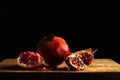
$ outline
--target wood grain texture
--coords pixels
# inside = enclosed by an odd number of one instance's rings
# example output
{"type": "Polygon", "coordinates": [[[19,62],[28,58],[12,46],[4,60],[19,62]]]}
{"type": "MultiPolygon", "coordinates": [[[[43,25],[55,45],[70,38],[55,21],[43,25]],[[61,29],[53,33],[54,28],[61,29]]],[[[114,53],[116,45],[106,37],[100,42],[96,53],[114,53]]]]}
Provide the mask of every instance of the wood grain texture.
{"type": "MultiPolygon", "coordinates": [[[[94,72],[120,72],[120,64],[119,64],[111,59],[94,59],[93,63],[85,68],[84,70],[79,71],[79,73],[80,73],[89,72],[87,73],[94,72]]],[[[41,71],[41,67],[34,69],[24,69],[18,66],[16,60],[17,59],[6,59],[4,60],[0,63],[0,72],[7,72],[5,73],[9,72],[13,72],[11,73],[17,72],[22,73],[20,72],[24,73],[22,72],[28,72],[28,73],[32,72],[39,73],[44,71],[41,71]]],[[[66,63],[64,62],[60,65],[58,65],[56,69],[50,68],[52,67],[47,67],[47,71],[45,72],[53,72],[51,73],[59,72],[70,73],[68,72],[76,73],[76,71],[68,71],[64,70],[65,66],[67,68],[68,67],[66,63]]]]}
{"type": "Polygon", "coordinates": [[[65,62],[64,62],[55,69],[48,67],[47,66],[47,71],[41,71],[41,67],[34,69],[24,69],[18,66],[16,62],[16,59],[7,59],[3,60],[0,64],[0,80],[30,80],[28,79],[33,80],[43,79],[48,80],[72,80],[70,79],[77,80],[120,80],[120,64],[119,64],[111,59],[94,59],[93,63],[87,67],[86,68],[86,69],[79,71],[68,71],[64,70],[64,67],[68,67],[65,62]]]}

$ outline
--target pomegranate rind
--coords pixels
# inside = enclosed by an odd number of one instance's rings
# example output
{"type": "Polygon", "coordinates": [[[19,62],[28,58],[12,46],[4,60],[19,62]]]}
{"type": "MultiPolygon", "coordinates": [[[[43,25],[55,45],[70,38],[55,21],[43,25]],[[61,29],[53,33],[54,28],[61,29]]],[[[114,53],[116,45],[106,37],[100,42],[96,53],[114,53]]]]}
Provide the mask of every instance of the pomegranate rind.
{"type": "Polygon", "coordinates": [[[78,66],[73,64],[71,60],[73,56],[74,57],[77,55],[73,53],[71,55],[67,57],[65,61],[68,66],[72,68],[77,68],[75,69],[80,68],[82,70],[86,68],[86,65],[84,64],[81,65],[83,66],[78,66]]]}
{"type": "Polygon", "coordinates": [[[84,66],[80,68],[83,69],[84,69],[93,62],[94,58],[94,53],[99,49],[95,49],[89,48],[87,49],[74,52],[69,56],[67,57],[65,61],[67,65],[73,68],[78,68],[79,66],[74,65],[71,60],[72,57],[78,56],[82,57],[82,54],[87,53],[91,55],[92,59],[89,63],[89,64],[84,63],[83,65],[84,66]]]}
{"type": "Polygon", "coordinates": [[[33,65],[29,65],[25,64],[20,61],[21,57],[19,56],[18,55],[17,62],[18,66],[22,67],[23,68],[36,68],[40,66],[42,64],[43,60],[41,56],[37,53],[35,53],[38,59],[38,64],[33,65]]]}
{"type": "Polygon", "coordinates": [[[81,55],[82,58],[82,55],[81,54],[87,53],[91,55],[92,59],[89,63],[90,64],[85,64],[88,65],[89,65],[93,62],[94,58],[94,53],[99,49],[94,48],[96,49],[91,48],[87,48],[89,49],[86,49],[74,52],[75,55],[81,55]]]}

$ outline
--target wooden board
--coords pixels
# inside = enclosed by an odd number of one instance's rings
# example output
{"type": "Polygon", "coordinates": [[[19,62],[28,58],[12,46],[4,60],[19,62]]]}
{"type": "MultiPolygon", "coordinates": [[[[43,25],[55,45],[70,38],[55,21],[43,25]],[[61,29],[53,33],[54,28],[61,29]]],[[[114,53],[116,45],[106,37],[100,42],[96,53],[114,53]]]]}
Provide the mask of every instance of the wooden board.
{"type": "MultiPolygon", "coordinates": [[[[86,72],[120,72],[120,64],[119,64],[111,59],[94,59],[93,63],[85,68],[85,69],[78,72],[83,72],[81,73],[86,72]]],[[[41,72],[41,68],[37,68],[32,70],[20,68],[17,64],[16,61],[16,59],[7,59],[3,60],[0,64],[0,72],[41,72]]],[[[64,61],[61,65],[57,66],[57,69],[49,68],[48,66],[47,71],[48,72],[57,72],[55,71],[60,72],[71,72],[69,71],[64,70],[65,67],[68,67],[66,63],[64,61]]]]}
{"type": "MultiPolygon", "coordinates": [[[[87,67],[86,68],[86,69],[79,71],[70,71],[64,70],[64,67],[68,67],[66,63],[64,61],[61,65],[57,66],[57,69],[52,69],[54,68],[47,67],[47,71],[41,71],[41,68],[40,67],[35,69],[24,69],[18,66],[16,62],[16,59],[7,59],[3,60],[0,64],[0,80],[5,79],[3,78],[8,79],[12,77],[15,77],[23,80],[23,76],[26,79],[32,77],[30,78],[34,78],[33,80],[37,77],[37,80],[38,78],[47,79],[52,79],[56,80],[55,79],[55,77],[59,77],[57,78],[56,79],[69,79],[67,78],[71,79],[73,76],[77,76],[73,78],[79,79],[77,78],[80,77],[80,79],[86,80],[87,79],[92,78],[90,79],[94,78],[92,79],[98,79],[98,78],[103,80],[103,79],[107,80],[106,79],[116,80],[120,80],[120,64],[119,64],[111,59],[94,59],[93,63],[87,67]],[[35,75],[36,77],[34,77],[35,75]]],[[[16,80],[18,80],[17,78],[16,80]]]]}

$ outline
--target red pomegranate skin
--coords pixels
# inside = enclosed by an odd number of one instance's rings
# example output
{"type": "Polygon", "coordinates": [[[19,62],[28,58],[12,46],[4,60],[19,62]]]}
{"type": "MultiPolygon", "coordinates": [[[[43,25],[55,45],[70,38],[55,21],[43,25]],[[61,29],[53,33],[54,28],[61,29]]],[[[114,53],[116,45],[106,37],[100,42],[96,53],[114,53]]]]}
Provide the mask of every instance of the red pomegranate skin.
{"type": "Polygon", "coordinates": [[[70,49],[67,43],[62,37],[55,36],[53,37],[49,40],[45,40],[48,38],[46,37],[42,38],[37,45],[36,49],[39,54],[44,58],[45,62],[49,64],[51,66],[56,66],[62,63],[67,56],[71,54],[70,49]]]}

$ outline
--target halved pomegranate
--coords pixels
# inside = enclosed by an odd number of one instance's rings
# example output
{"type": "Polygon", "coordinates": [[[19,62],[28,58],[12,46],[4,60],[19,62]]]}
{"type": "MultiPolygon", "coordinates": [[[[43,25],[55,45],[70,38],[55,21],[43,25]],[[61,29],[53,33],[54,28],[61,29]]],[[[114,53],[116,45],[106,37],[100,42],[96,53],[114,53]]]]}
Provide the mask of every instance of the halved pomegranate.
{"type": "Polygon", "coordinates": [[[88,49],[77,51],[73,53],[69,56],[66,58],[65,62],[71,67],[76,68],[80,67],[80,69],[85,69],[85,67],[89,65],[93,62],[94,58],[94,54],[97,50],[98,49],[94,49],[90,48],[88,49]]]}
{"type": "Polygon", "coordinates": [[[21,52],[18,57],[17,59],[17,63],[20,67],[27,68],[34,68],[39,67],[42,63],[42,57],[37,53],[31,51],[27,51],[25,52],[21,52]]]}

